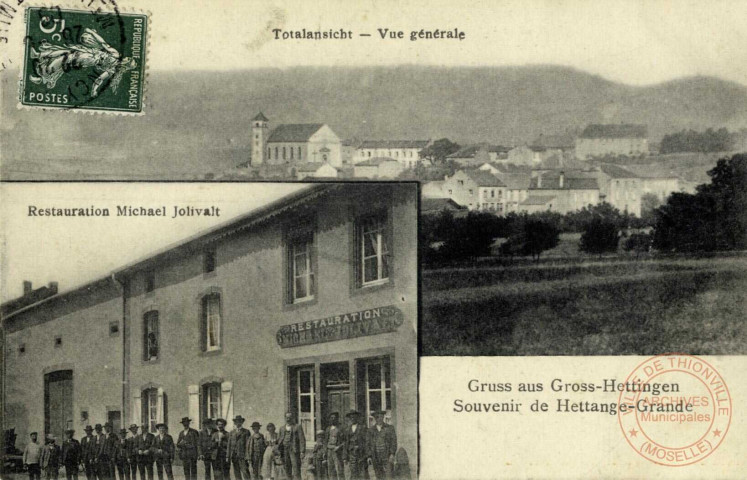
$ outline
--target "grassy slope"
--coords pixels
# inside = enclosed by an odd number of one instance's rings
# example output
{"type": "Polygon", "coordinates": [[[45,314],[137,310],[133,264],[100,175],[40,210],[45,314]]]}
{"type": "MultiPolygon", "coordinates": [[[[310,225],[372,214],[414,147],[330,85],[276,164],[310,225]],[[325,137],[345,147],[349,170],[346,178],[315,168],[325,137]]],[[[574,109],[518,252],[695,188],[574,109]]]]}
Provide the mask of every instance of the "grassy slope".
{"type": "Polygon", "coordinates": [[[629,263],[576,270],[536,269],[519,268],[513,274],[504,269],[456,272],[452,271],[424,275],[423,291],[422,350],[424,355],[568,355],[649,354],[678,351],[694,354],[747,354],[747,329],[744,319],[747,308],[747,258],[729,259],[629,263]]]}

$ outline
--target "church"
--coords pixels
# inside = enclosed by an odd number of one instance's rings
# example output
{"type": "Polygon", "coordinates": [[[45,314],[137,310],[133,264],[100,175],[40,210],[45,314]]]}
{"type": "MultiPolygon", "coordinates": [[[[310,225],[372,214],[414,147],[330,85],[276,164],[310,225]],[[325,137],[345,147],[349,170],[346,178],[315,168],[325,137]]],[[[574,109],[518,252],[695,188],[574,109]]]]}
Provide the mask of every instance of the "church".
{"type": "Polygon", "coordinates": [[[263,165],[317,164],[321,165],[326,163],[334,167],[342,167],[342,141],[328,125],[319,123],[303,124],[279,124],[270,132],[268,118],[261,112],[252,119],[252,144],[251,167],[257,167],[263,165]]]}

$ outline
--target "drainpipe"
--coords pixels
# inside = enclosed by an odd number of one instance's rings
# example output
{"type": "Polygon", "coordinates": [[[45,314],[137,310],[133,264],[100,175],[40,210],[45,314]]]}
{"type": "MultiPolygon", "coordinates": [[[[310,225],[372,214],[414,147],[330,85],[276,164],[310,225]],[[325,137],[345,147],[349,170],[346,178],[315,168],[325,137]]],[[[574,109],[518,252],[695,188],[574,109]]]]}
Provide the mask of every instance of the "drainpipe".
{"type": "Polygon", "coordinates": [[[129,330],[127,322],[128,313],[127,308],[128,287],[126,282],[116,276],[116,274],[112,274],[111,278],[115,282],[119,284],[122,295],[122,320],[121,325],[122,347],[122,419],[121,417],[122,426],[127,425],[129,418],[129,406],[128,402],[129,394],[129,361],[128,334],[129,330]]]}

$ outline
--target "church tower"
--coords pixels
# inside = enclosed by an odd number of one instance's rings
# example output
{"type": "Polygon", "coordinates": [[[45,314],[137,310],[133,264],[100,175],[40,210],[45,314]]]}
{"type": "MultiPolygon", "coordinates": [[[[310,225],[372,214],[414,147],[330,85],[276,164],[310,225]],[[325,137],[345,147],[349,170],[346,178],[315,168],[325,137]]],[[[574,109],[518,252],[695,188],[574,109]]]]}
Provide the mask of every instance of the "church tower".
{"type": "Polygon", "coordinates": [[[252,136],[251,143],[252,147],[251,162],[251,166],[257,166],[263,164],[266,157],[266,152],[265,151],[268,134],[268,124],[269,120],[261,112],[252,119],[252,136]]]}

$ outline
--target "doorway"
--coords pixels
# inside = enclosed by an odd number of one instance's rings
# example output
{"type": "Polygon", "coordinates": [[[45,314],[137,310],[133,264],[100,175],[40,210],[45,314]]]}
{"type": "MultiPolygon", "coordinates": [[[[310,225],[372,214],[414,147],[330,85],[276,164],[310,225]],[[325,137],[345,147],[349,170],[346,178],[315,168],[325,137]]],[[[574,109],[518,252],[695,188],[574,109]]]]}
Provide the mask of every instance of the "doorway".
{"type": "Polygon", "coordinates": [[[345,416],[351,409],[351,398],[349,362],[337,362],[337,363],[320,364],[321,411],[322,415],[321,422],[323,430],[329,425],[329,417],[331,413],[338,412],[340,417],[340,424],[343,425],[345,416]]]}
{"type": "Polygon", "coordinates": [[[44,375],[44,404],[45,426],[45,435],[52,435],[59,439],[63,439],[65,430],[73,428],[73,370],[61,370],[53,372],[44,375]]]}

